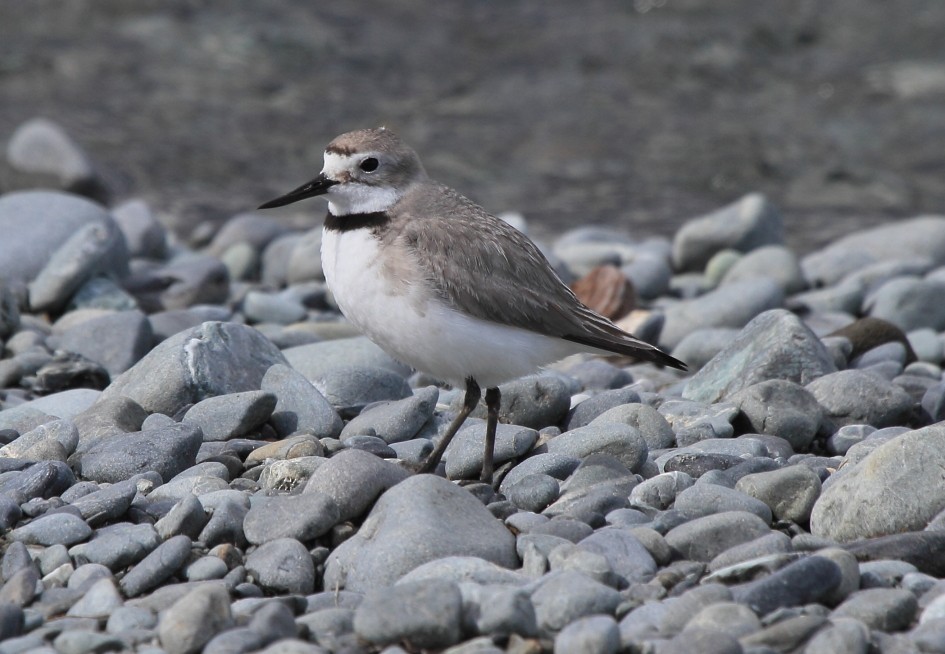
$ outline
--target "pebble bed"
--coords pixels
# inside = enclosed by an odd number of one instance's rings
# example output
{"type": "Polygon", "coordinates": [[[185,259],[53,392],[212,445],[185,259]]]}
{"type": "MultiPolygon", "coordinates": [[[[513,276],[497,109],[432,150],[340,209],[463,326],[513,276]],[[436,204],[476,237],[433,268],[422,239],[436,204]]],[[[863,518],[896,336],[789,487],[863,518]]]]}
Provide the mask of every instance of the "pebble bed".
{"type": "Polygon", "coordinates": [[[495,487],[477,482],[485,425],[481,408],[451,444],[438,475],[411,475],[408,465],[424,458],[459,407],[460,395],[393,360],[343,322],[325,285],[319,259],[320,230],[295,231],[258,212],[237,215],[217,228],[197,228],[195,246],[178,244],[143,200],[105,206],[62,190],[94,187],[94,171],[58,126],[42,121],[15,134],[5,164],[48,188],[0,195],[0,548],[0,654],[128,651],[146,653],[503,652],[713,654],[945,652],[945,216],[921,216],[858,232],[800,258],[785,246],[782,215],[757,193],[687,223],[670,239],[638,239],[609,229],[580,227],[541,247],[568,283],[603,265],[615,265],[635,288],[634,330],[691,365],[688,373],[580,356],[504,386],[495,487]]]}

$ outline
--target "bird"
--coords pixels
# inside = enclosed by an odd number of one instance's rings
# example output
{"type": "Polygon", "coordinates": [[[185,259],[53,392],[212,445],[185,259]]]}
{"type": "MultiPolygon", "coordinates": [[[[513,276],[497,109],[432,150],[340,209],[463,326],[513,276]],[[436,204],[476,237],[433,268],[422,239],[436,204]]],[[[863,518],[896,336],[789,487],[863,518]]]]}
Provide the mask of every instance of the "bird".
{"type": "Polygon", "coordinates": [[[434,473],[448,445],[485,394],[487,425],[480,481],[491,483],[494,471],[494,443],[501,401],[499,386],[578,352],[624,355],[683,370],[686,364],[624,331],[583,304],[560,278],[536,245],[521,232],[456,191],[430,178],[416,153],[391,130],[383,127],[350,131],[334,138],[324,149],[323,169],[310,181],[262,205],[258,209],[275,208],[322,195],[329,202],[321,240],[322,265],[328,287],[343,315],[374,343],[401,362],[465,390],[463,404],[442,437],[416,471],[434,473]]]}

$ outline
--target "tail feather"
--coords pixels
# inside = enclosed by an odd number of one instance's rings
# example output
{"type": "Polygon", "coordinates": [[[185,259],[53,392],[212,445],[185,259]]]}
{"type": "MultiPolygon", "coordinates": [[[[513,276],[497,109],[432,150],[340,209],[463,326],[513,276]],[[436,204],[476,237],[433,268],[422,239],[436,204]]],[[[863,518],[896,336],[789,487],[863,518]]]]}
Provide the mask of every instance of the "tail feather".
{"type": "Polygon", "coordinates": [[[623,339],[619,340],[588,334],[579,335],[568,335],[561,337],[566,340],[609,352],[646,360],[662,366],[667,366],[681,370],[687,370],[687,365],[656,347],[627,335],[623,339]]]}

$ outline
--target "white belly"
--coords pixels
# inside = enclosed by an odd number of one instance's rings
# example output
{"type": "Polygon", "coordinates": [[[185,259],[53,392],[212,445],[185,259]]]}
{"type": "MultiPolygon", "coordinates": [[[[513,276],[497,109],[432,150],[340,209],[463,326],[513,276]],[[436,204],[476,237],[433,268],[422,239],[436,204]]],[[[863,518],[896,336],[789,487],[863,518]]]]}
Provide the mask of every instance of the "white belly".
{"type": "Polygon", "coordinates": [[[369,338],[392,356],[413,367],[460,387],[470,375],[484,388],[535,372],[541,367],[581,350],[576,344],[527,331],[477,319],[451,309],[436,298],[416,279],[391,279],[378,250],[378,242],[366,229],[346,232],[324,231],[321,252],[326,279],[338,305],[345,316],[369,338]]]}

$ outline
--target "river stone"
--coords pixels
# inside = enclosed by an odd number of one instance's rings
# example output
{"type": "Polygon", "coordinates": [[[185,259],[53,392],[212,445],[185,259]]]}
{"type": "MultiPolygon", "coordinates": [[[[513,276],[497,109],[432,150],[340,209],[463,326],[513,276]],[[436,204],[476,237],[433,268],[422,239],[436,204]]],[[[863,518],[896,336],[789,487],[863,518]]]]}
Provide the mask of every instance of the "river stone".
{"type": "Polygon", "coordinates": [[[212,396],[259,389],[264,375],[272,365],[286,362],[280,351],[256,330],[236,323],[206,322],[196,327],[179,333],[159,344],[133,367],[114,380],[102,394],[101,401],[121,396],[132,399],[150,413],[162,413],[173,417],[185,406],[212,396]]]}
{"type": "Polygon", "coordinates": [[[796,293],[803,290],[806,286],[806,281],[796,255],[786,247],[779,245],[771,245],[757,248],[739,258],[725,273],[720,284],[727,284],[744,279],[752,279],[761,276],[766,276],[777,282],[787,294],[796,293]]]}
{"type": "Polygon", "coordinates": [[[812,509],[821,491],[821,481],[817,474],[805,465],[792,465],[776,470],[745,475],[736,484],[735,489],[760,500],[770,507],[775,519],[786,520],[799,524],[805,524],[809,521],[812,509]]]}
{"type": "Polygon", "coordinates": [[[783,379],[804,385],[823,375],[837,371],[832,356],[812,331],[795,315],[785,310],[777,309],[763,313],[752,320],[733,341],[689,380],[683,393],[683,398],[704,402],[716,402],[752,385],[771,379],[783,379]]]}
{"type": "Polygon", "coordinates": [[[102,225],[114,222],[104,208],[96,203],[71,194],[47,191],[28,191],[4,194],[0,199],[0,233],[8,236],[0,240],[0,278],[8,282],[28,282],[33,280],[47,264],[55,251],[79,230],[88,225],[102,225]]]}
{"type": "Polygon", "coordinates": [[[450,646],[460,641],[462,621],[462,596],[457,585],[449,581],[432,579],[418,582],[404,582],[391,587],[375,589],[369,592],[355,611],[353,626],[358,636],[376,645],[409,642],[412,646],[423,649],[438,649],[450,646]]]}
{"type": "Polygon", "coordinates": [[[329,556],[325,565],[324,584],[326,588],[344,588],[361,592],[390,585],[411,570],[424,563],[447,556],[476,556],[513,569],[519,568],[514,536],[474,496],[444,479],[430,475],[416,475],[394,486],[382,495],[356,534],[336,548],[329,556]]]}
{"type": "Polygon", "coordinates": [[[711,327],[742,328],[760,313],[780,307],[784,300],[783,290],[774,280],[764,277],[739,281],[718,288],[696,298],[669,305],[665,311],[665,324],[659,336],[659,344],[663,349],[672,350],[681,343],[686,336],[696,330],[711,327]]]}
{"type": "Polygon", "coordinates": [[[696,561],[708,562],[726,549],[755,539],[768,534],[770,530],[766,522],[754,514],[743,511],[725,511],[686,522],[670,530],[665,536],[666,542],[684,558],[696,561]]]}
{"type": "Polygon", "coordinates": [[[133,433],[122,433],[99,438],[77,457],[77,468],[82,477],[101,482],[117,483],[138,474],[149,471],[155,471],[165,480],[169,480],[180,472],[194,465],[202,440],[202,432],[196,427],[172,422],[165,426],[133,433]]]}
{"type": "Polygon", "coordinates": [[[825,430],[829,433],[845,425],[866,424],[879,428],[900,425],[906,422],[916,403],[905,390],[875,374],[862,370],[843,370],[822,376],[808,384],[806,388],[824,409],[825,430]]]}
{"type": "Polygon", "coordinates": [[[408,477],[408,473],[401,467],[362,450],[347,449],[338,452],[315,470],[306,483],[303,494],[310,493],[324,494],[333,500],[339,511],[339,520],[350,520],[359,516],[367,510],[379,495],[408,477]]]}
{"type": "Polygon", "coordinates": [[[614,457],[633,472],[639,471],[647,459],[648,449],[646,443],[638,430],[628,424],[610,423],[601,423],[579,428],[566,432],[549,440],[545,445],[535,449],[536,453],[560,454],[582,459],[594,454],[606,454],[614,457]]]}
{"type": "Polygon", "coordinates": [[[56,249],[41,271],[29,285],[29,301],[31,309],[36,312],[58,311],[64,308],[69,300],[84,283],[97,276],[125,277],[128,273],[128,255],[124,237],[112,219],[101,223],[91,223],[81,227],[56,249]]]}
{"type": "Polygon", "coordinates": [[[826,488],[814,506],[811,518],[811,534],[843,542],[923,529],[945,506],[945,486],[941,484],[942,472],[945,467],[945,423],[938,424],[906,433],[879,446],[863,460],[826,488]]]}
{"type": "MultiPolygon", "coordinates": [[[[506,423],[537,429],[559,424],[570,408],[570,391],[566,383],[558,376],[546,374],[530,376],[508,382],[499,386],[501,401],[499,420],[506,423]]],[[[487,409],[484,402],[480,402],[470,416],[487,419],[487,409]]],[[[463,399],[462,394],[457,396],[451,404],[452,411],[457,412],[461,409],[463,399]]]]}
{"type": "Polygon", "coordinates": [[[805,451],[816,435],[820,425],[823,409],[812,394],[799,384],[783,379],[771,379],[752,385],[733,394],[729,399],[741,412],[739,418],[745,420],[750,431],[761,434],[770,434],[786,439],[795,451],[805,451]]]}
{"type": "Polygon", "coordinates": [[[801,262],[806,277],[812,285],[833,285],[853,270],[876,262],[901,259],[904,253],[915,259],[928,259],[936,265],[945,265],[945,218],[938,216],[920,216],[909,220],[903,220],[869,229],[859,230],[834,242],[830,246],[807,256],[801,262]]]}
{"type": "Polygon", "coordinates": [[[126,371],[146,355],[153,345],[153,333],[149,320],[140,310],[130,310],[111,313],[85,321],[70,328],[53,339],[51,346],[78,354],[103,366],[113,378],[126,371]]]}
{"type": "Polygon", "coordinates": [[[761,194],[754,193],[742,197],[734,203],[707,215],[689,220],[677,231],[673,241],[672,255],[674,267],[682,271],[694,271],[703,269],[713,255],[722,250],[729,248],[742,252],[748,252],[763,245],[777,245],[783,242],[783,226],[780,211],[761,194]]]}

